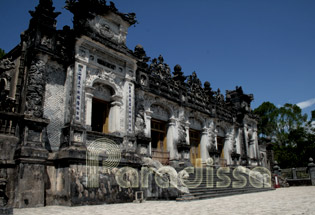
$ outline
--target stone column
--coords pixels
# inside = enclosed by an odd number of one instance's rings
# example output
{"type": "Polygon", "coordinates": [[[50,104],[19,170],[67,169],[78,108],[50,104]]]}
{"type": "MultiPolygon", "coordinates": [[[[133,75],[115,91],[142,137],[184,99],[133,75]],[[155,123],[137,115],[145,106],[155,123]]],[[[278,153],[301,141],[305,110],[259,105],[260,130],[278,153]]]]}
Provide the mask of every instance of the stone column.
{"type": "Polygon", "coordinates": [[[311,157],[309,160],[310,163],[308,165],[308,169],[312,185],[313,186],[315,186],[315,163],[314,165],[313,160],[311,157]]]}
{"type": "Polygon", "coordinates": [[[202,163],[206,162],[206,161],[209,157],[209,155],[207,147],[209,140],[208,134],[208,130],[207,128],[203,128],[202,134],[201,137],[200,145],[201,155],[202,163]]]}
{"type": "Polygon", "coordinates": [[[121,119],[120,113],[120,109],[122,105],[121,99],[123,99],[119,96],[116,95],[112,96],[112,100],[113,100],[110,105],[109,118],[109,125],[108,129],[110,133],[117,132],[121,132],[120,125],[120,117],[121,119]]]}
{"type": "MultiPolygon", "coordinates": [[[[144,132],[146,137],[151,138],[151,124],[152,114],[153,112],[149,110],[148,110],[143,114],[145,114],[144,118],[145,120],[145,124],[146,126],[144,132]]],[[[149,145],[149,149],[148,147],[149,153],[149,155],[152,156],[152,144],[150,141],[149,145]]]]}
{"type": "Polygon", "coordinates": [[[231,164],[230,154],[230,150],[229,152],[231,142],[230,139],[230,134],[226,134],[225,140],[224,143],[223,152],[224,150],[224,159],[226,159],[227,165],[231,164]]]}
{"type": "Polygon", "coordinates": [[[174,160],[178,159],[178,153],[176,145],[174,143],[175,134],[176,126],[175,128],[176,122],[175,118],[172,117],[170,120],[170,123],[168,124],[167,137],[167,148],[170,154],[170,160],[174,160]]]}
{"type": "Polygon", "coordinates": [[[257,165],[260,165],[260,155],[259,151],[258,140],[257,129],[254,129],[253,132],[254,146],[255,156],[257,160],[257,165]]]}
{"type": "Polygon", "coordinates": [[[153,112],[149,110],[148,110],[143,114],[145,114],[144,118],[146,127],[145,128],[144,132],[146,137],[151,138],[151,124],[152,114],[153,112]]]}
{"type": "Polygon", "coordinates": [[[189,133],[190,123],[188,122],[185,123],[186,137],[186,142],[189,146],[190,144],[190,137],[189,133]]]}
{"type": "Polygon", "coordinates": [[[237,154],[241,154],[241,141],[240,143],[241,137],[240,139],[241,132],[239,128],[237,128],[236,141],[236,152],[237,154]]]}
{"type": "Polygon", "coordinates": [[[93,88],[91,86],[90,88],[86,88],[85,101],[86,105],[85,114],[85,118],[86,126],[88,130],[91,130],[92,120],[92,102],[93,96],[92,92],[93,88]]]}

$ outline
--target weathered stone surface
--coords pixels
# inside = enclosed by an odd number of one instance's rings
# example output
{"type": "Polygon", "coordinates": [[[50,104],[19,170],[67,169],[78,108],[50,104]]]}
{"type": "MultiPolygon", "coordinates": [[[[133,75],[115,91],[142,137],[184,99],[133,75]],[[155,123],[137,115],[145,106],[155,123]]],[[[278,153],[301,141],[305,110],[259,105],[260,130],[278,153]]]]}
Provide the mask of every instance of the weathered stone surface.
{"type": "Polygon", "coordinates": [[[54,10],[52,0],[41,0],[35,10],[30,12],[32,16],[29,27],[21,36],[21,44],[9,53],[6,60],[0,62],[1,95],[0,100],[0,174],[2,205],[21,207],[34,207],[48,205],[75,205],[129,202],[134,200],[136,191],[144,191],[144,198],[155,198],[174,199],[186,189],[181,184],[170,188],[160,188],[155,179],[173,182],[166,170],[181,170],[195,163],[202,165],[211,157],[214,161],[213,166],[226,165],[259,165],[261,159],[257,139],[257,120],[251,111],[250,104],[253,99],[252,94],[245,94],[241,87],[226,92],[225,98],[218,88],[215,92],[208,81],[203,84],[195,72],[186,77],[178,64],[172,70],[161,55],[151,61],[141,45],[137,45],[133,53],[125,44],[128,28],[136,22],[134,13],[127,14],[119,12],[113,3],[99,0],[66,0],[66,8],[74,14],[74,29],[66,26],[61,30],[56,30],[56,17],[60,14],[54,10]],[[92,145],[102,138],[112,141],[120,153],[113,168],[106,168],[110,155],[99,145],[91,152],[92,145]],[[149,187],[132,185],[143,185],[132,181],[140,175],[141,167],[149,167],[155,170],[148,178],[149,187]],[[133,167],[124,174],[126,187],[118,183],[116,173],[126,167],[133,167]],[[89,186],[89,168],[96,173],[93,186],[89,186]],[[160,166],[159,160],[172,167],[160,166]],[[97,158],[87,159],[92,152],[97,158]],[[161,167],[165,172],[158,172],[161,167]]]}
{"type": "Polygon", "coordinates": [[[19,176],[18,178],[15,202],[14,206],[19,208],[28,207],[41,207],[45,205],[45,192],[43,192],[45,189],[45,176],[46,172],[45,170],[45,166],[41,164],[36,164],[20,163],[18,167],[19,176]]]}

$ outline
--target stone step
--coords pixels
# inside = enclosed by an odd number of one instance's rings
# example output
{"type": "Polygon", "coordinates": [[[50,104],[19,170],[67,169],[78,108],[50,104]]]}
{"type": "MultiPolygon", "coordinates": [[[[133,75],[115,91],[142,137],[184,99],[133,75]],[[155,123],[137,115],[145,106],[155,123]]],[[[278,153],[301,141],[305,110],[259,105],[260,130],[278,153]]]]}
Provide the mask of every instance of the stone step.
{"type": "Polygon", "coordinates": [[[208,189],[202,189],[190,190],[190,194],[194,195],[198,195],[204,193],[213,193],[230,192],[234,192],[248,190],[266,190],[271,188],[258,188],[250,187],[246,187],[244,188],[220,188],[210,189],[212,188],[208,189]]]}
{"type": "MultiPolygon", "coordinates": [[[[241,188],[232,188],[232,183],[238,181],[236,182],[240,181],[236,179],[233,176],[233,168],[229,173],[225,173],[223,174],[231,179],[231,183],[228,187],[224,188],[220,188],[216,187],[216,183],[222,181],[222,179],[218,177],[215,171],[213,173],[212,179],[212,183],[208,183],[214,187],[207,187],[208,184],[207,181],[206,169],[203,169],[203,173],[200,185],[198,187],[189,189],[190,193],[186,194],[184,194],[178,198],[176,199],[179,201],[187,201],[200,199],[211,198],[219,197],[224,196],[234,195],[246,193],[259,192],[273,190],[273,188],[265,187],[267,188],[256,188],[251,185],[249,181],[248,175],[241,173],[247,180],[247,182],[245,186],[241,188]]],[[[195,181],[195,174],[190,174],[188,179],[187,180],[191,182],[195,181]]]]}
{"type": "Polygon", "coordinates": [[[250,186],[244,186],[246,187],[238,188],[234,188],[230,187],[226,188],[222,188],[212,187],[214,188],[208,187],[203,187],[191,188],[189,189],[190,193],[198,192],[203,191],[209,191],[207,190],[212,191],[222,190],[226,190],[230,191],[228,190],[241,189],[270,189],[270,187],[257,188],[250,186]]]}
{"type": "Polygon", "coordinates": [[[189,198],[185,198],[184,196],[177,198],[176,201],[188,201],[204,199],[215,198],[227,196],[233,195],[237,195],[249,193],[262,192],[275,190],[271,188],[263,188],[261,189],[252,189],[238,190],[229,192],[213,193],[209,193],[197,195],[190,195],[189,198]]]}

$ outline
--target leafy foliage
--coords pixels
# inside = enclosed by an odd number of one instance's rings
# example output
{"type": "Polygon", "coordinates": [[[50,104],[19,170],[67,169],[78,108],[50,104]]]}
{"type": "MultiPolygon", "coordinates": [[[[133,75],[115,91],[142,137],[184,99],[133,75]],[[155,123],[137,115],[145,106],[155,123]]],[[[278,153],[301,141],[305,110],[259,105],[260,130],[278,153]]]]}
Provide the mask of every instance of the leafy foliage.
{"type": "Polygon", "coordinates": [[[282,168],[305,166],[307,165],[309,157],[315,157],[315,142],[314,119],[315,111],[312,111],[312,118],[308,123],[306,114],[302,115],[302,111],[296,104],[286,104],[282,107],[278,108],[273,104],[269,102],[265,102],[253,111],[260,117],[258,125],[258,131],[260,139],[268,138],[272,141],[275,158],[279,163],[282,168]]]}
{"type": "Polygon", "coordinates": [[[254,110],[254,113],[260,117],[260,119],[258,123],[258,128],[259,136],[265,137],[269,137],[274,136],[277,125],[277,120],[276,122],[277,115],[277,111],[278,111],[277,107],[273,104],[269,102],[263,102],[259,107],[254,110]]]}

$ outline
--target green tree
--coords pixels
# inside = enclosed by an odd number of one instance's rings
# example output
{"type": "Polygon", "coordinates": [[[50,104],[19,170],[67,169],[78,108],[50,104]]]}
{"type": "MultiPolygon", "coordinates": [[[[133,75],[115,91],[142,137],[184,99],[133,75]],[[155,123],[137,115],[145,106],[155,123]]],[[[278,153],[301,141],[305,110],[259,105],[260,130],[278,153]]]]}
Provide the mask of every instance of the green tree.
{"type": "Polygon", "coordinates": [[[6,54],[4,50],[0,48],[0,59],[6,54]]]}
{"type": "Polygon", "coordinates": [[[302,126],[304,126],[307,121],[307,114],[302,115],[302,111],[301,108],[294,104],[290,104],[286,103],[284,106],[279,108],[277,112],[277,123],[276,140],[279,144],[284,145],[289,143],[290,141],[288,136],[291,131],[298,129],[302,126]]]}
{"type": "Polygon", "coordinates": [[[263,102],[259,107],[254,110],[254,113],[260,117],[258,123],[258,133],[260,137],[268,137],[270,138],[275,135],[275,133],[277,126],[277,120],[278,108],[273,104],[269,102],[263,102]]]}
{"type": "Polygon", "coordinates": [[[259,116],[258,127],[259,138],[262,139],[267,137],[271,140],[273,147],[275,158],[279,163],[282,168],[306,166],[309,157],[315,157],[315,133],[314,131],[315,111],[312,111],[312,118],[308,123],[306,114],[302,115],[302,110],[296,105],[290,104],[286,104],[282,107],[278,108],[273,104],[269,102],[264,102],[259,107],[254,110],[254,113],[259,116]]]}

